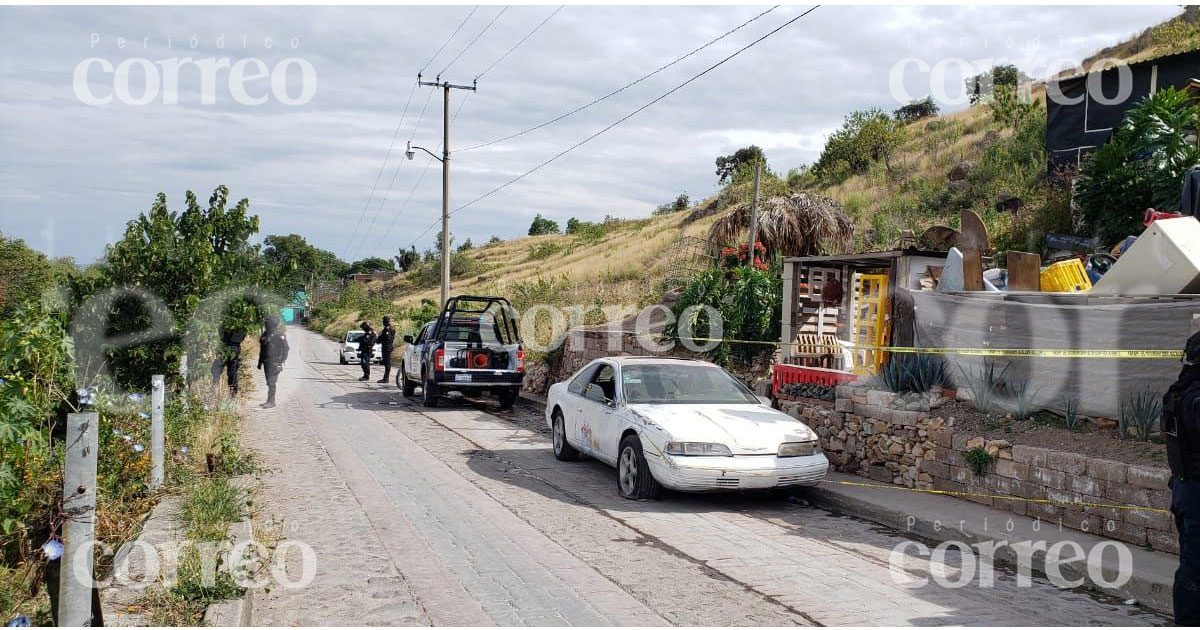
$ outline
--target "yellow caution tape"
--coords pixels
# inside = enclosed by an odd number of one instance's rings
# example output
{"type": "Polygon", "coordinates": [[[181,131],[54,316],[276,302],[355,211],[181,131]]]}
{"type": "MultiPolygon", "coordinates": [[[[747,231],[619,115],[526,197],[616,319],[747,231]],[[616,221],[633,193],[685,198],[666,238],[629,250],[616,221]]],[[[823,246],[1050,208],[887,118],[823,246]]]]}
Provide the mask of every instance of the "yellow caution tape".
{"type": "Polygon", "coordinates": [[[964,497],[988,498],[1011,501],[1018,501],[1064,507],[1080,507],[1103,508],[1160,513],[1170,513],[1168,509],[1126,505],[1082,502],[1068,502],[1045,499],[1026,498],[1018,496],[929,489],[911,488],[903,486],[843,481],[825,481],[833,484],[889,490],[895,490],[964,497]]]}
{"type": "MultiPolygon", "coordinates": [[[[835,344],[802,344],[805,348],[828,349],[832,351],[851,350],[861,350],[911,354],[927,354],[979,356],[1074,358],[1162,359],[1179,360],[1184,355],[1181,350],[1136,349],[1132,350],[1104,349],[1039,349],[1017,348],[949,348],[885,346],[850,344],[845,345],[835,344]]],[[[659,337],[700,342],[714,342],[767,345],[780,345],[781,342],[768,341],[741,340],[721,338],[668,337],[659,337]]]]}

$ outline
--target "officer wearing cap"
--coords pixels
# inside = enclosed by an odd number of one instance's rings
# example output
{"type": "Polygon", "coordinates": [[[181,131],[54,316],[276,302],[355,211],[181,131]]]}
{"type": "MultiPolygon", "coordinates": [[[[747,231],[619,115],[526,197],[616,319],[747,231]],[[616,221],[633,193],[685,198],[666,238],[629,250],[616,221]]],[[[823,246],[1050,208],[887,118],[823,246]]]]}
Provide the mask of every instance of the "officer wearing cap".
{"type": "Polygon", "coordinates": [[[1184,352],[1183,367],[1178,378],[1170,387],[1164,397],[1162,417],[1162,431],[1166,440],[1168,460],[1171,471],[1172,510],[1179,534],[1180,564],[1175,576],[1173,596],[1175,623],[1179,626],[1200,626],[1200,332],[1189,337],[1184,352]]]}

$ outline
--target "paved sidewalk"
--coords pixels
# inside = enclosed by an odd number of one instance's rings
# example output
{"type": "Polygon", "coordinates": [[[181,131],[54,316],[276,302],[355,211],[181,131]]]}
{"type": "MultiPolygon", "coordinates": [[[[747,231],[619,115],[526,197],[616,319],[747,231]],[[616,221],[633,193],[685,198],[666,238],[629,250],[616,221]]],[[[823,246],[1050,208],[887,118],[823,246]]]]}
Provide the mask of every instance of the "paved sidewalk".
{"type": "MultiPolygon", "coordinates": [[[[974,545],[981,542],[1005,543],[997,549],[996,558],[1014,564],[1016,557],[1013,548],[1029,541],[1044,541],[1047,549],[1062,541],[1071,541],[1081,546],[1085,553],[1106,542],[1125,546],[1130,552],[1132,573],[1127,583],[1118,588],[1105,588],[1097,584],[1088,570],[1088,560],[1063,562],[1062,575],[1069,580],[1084,579],[1088,585],[1124,599],[1137,599],[1141,604],[1167,614],[1171,613],[1172,587],[1179,557],[1122,543],[1110,539],[1060,526],[1056,523],[1025,517],[950,496],[915,491],[866,479],[860,476],[832,473],[830,477],[811,497],[819,504],[936,542],[955,540],[974,545]]],[[[1109,548],[1104,555],[1105,566],[1100,576],[1104,581],[1117,581],[1118,576],[1114,568],[1116,553],[1109,548]]],[[[1031,554],[1033,570],[1045,575],[1046,553],[1038,551],[1031,554]]],[[[1069,551],[1063,551],[1063,561],[1072,555],[1069,551]]]]}

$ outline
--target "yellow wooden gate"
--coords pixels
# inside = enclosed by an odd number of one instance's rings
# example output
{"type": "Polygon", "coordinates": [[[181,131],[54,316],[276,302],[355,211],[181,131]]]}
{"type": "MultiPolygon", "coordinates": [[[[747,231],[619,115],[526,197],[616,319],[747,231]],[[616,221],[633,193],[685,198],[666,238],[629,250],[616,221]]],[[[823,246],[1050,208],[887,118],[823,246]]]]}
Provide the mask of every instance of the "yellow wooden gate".
{"type": "MultiPolygon", "coordinates": [[[[884,274],[854,274],[852,311],[853,315],[851,335],[855,346],[887,346],[890,341],[890,311],[888,295],[888,276],[884,274]]],[[[878,372],[886,359],[886,352],[879,350],[872,350],[857,348],[852,352],[855,359],[853,370],[857,373],[878,372]]]]}

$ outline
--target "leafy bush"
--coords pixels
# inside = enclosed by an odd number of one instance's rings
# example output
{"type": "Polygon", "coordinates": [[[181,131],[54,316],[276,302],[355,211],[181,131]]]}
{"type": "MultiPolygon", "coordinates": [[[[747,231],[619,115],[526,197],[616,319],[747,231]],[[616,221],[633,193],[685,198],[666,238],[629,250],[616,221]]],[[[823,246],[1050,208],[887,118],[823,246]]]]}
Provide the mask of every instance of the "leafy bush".
{"type": "Polygon", "coordinates": [[[690,207],[690,199],[686,192],[679,195],[673,202],[660,205],[651,213],[656,216],[680,212],[686,210],[690,207]]]}
{"type": "Polygon", "coordinates": [[[545,259],[557,254],[561,253],[564,249],[562,245],[556,242],[546,242],[530,247],[528,259],[532,261],[545,259]]]}
{"type": "Polygon", "coordinates": [[[882,162],[891,171],[891,158],[907,137],[905,126],[882,110],[876,109],[854,111],[846,117],[841,128],[829,137],[819,158],[812,168],[816,176],[826,183],[836,183],[851,174],[864,174],[875,162],[882,162]]]}
{"type": "Polygon", "coordinates": [[[1200,126],[1200,106],[1192,102],[1187,92],[1168,88],[1146,97],[1131,109],[1115,132],[1111,141],[1093,153],[1083,168],[1075,191],[1082,218],[1092,226],[1105,242],[1112,242],[1141,230],[1140,218],[1147,207],[1169,212],[1178,211],[1183,177],[1188,168],[1200,162],[1200,150],[1190,138],[1200,126]]]}
{"type": "Polygon", "coordinates": [[[994,463],[995,459],[984,447],[977,446],[968,450],[964,455],[973,474],[980,477],[985,477],[988,473],[989,467],[994,463]]]}
{"type": "Polygon", "coordinates": [[[895,110],[893,113],[894,118],[900,122],[906,124],[914,122],[923,118],[935,116],[939,113],[939,109],[937,105],[929,95],[922,99],[917,99],[895,110]]]}
{"type": "Polygon", "coordinates": [[[723,338],[731,341],[722,341],[712,352],[719,362],[727,362],[733,356],[745,361],[762,352],[764,346],[752,343],[736,343],[731,340],[746,341],[775,341],[779,338],[782,283],[777,271],[743,267],[738,267],[731,270],[711,269],[696,277],[685,287],[673,308],[676,321],[667,327],[665,335],[679,339],[681,329],[688,329],[692,338],[723,338]],[[683,317],[688,308],[693,306],[708,306],[712,309],[696,308],[683,317]],[[710,312],[718,316],[710,319],[710,312]]]}
{"type": "Polygon", "coordinates": [[[1032,79],[1012,64],[997,65],[986,71],[965,80],[965,86],[969,99],[972,104],[979,102],[990,102],[994,93],[1000,92],[999,88],[1007,87],[1011,91],[1017,90],[1022,83],[1028,83],[1032,79]]]}

